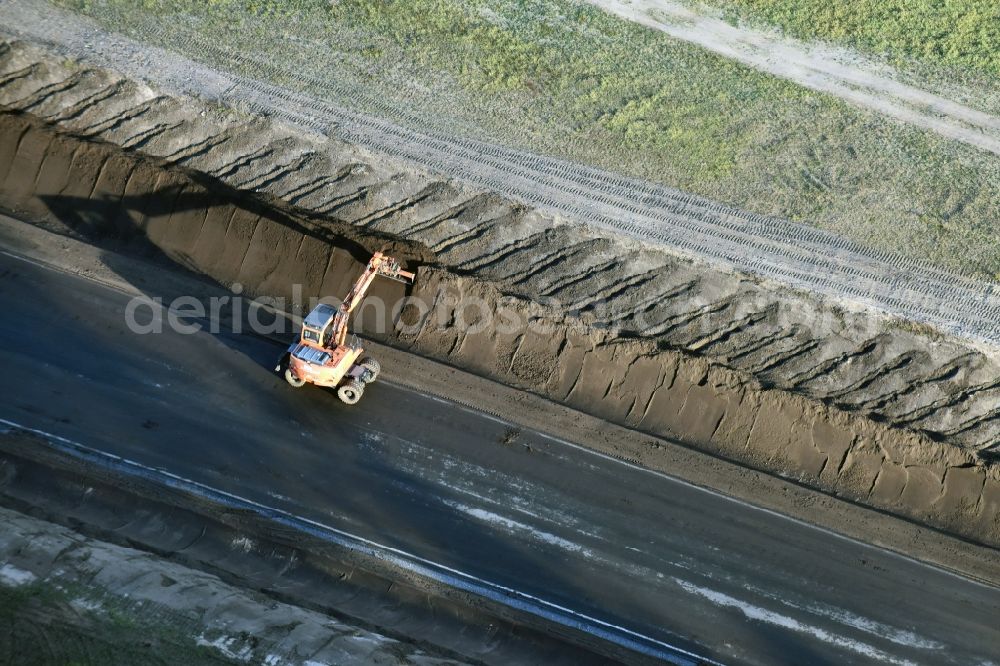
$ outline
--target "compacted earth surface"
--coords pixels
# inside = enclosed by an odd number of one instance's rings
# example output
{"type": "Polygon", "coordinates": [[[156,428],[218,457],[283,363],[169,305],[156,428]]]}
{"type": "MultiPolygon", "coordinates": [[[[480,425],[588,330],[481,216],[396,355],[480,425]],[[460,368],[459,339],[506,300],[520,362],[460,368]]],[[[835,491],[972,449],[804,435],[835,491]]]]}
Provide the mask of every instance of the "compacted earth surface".
{"type": "MultiPolygon", "coordinates": [[[[272,5],[154,3],[35,3],[11,0],[0,11],[0,208],[43,229],[158,267],[187,272],[231,293],[262,298],[280,315],[303,315],[302,299],[345,294],[368,253],[384,247],[419,275],[415,286],[378,285],[371,295],[385,305],[362,309],[354,329],[397,350],[420,355],[624,429],[592,447],[643,466],[664,469],[668,441],[962,538],[976,547],[1000,547],[1000,292],[993,226],[997,122],[981,79],[964,100],[921,69],[900,70],[836,44],[813,46],[671,2],[542,3],[532,18],[502,3],[447,13],[448,2],[427,9],[454,19],[448,37],[439,23],[363,2],[272,5]],[[610,43],[630,35],[651,54],[675,53],[671,67],[717,74],[718,91],[695,90],[683,118],[657,115],[682,100],[647,95],[650,81],[633,81],[627,95],[613,84],[610,43]],[[367,44],[338,69],[322,68],[320,43],[302,36],[316,26],[367,44]],[[706,94],[730,107],[751,99],[741,126],[731,115],[705,127],[706,94]],[[540,114],[533,94],[556,100],[592,86],[583,106],[540,114]],[[283,27],[258,53],[246,45],[277,22],[283,27]],[[537,40],[571,64],[557,67],[529,47],[537,40]],[[734,133],[754,139],[722,155],[734,133]],[[579,50],[579,34],[590,34],[596,50],[579,50]],[[473,53],[468,69],[452,69],[461,53],[473,53]],[[875,154],[861,136],[876,137],[885,152],[875,154]],[[788,126],[799,140],[768,134],[788,126]],[[504,113],[519,113],[523,123],[503,123],[504,113]],[[782,119],[767,116],[764,109],[785,109],[782,119]]],[[[241,651],[217,636],[209,658],[238,658],[241,651]]],[[[40,602],[49,612],[66,604],[58,595],[40,602]]],[[[12,605],[23,603],[24,590],[8,595],[12,605]]]]}

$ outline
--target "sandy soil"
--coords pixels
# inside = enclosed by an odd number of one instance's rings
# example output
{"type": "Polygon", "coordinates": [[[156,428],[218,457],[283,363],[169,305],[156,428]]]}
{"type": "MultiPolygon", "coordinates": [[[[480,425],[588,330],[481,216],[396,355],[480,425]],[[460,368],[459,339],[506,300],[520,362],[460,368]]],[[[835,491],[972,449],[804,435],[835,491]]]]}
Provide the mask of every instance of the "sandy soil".
{"type": "MultiPolygon", "coordinates": [[[[134,76],[75,62],[17,42],[0,45],[0,103],[77,135],[56,135],[27,116],[11,116],[0,147],[0,194],[32,219],[54,221],[90,238],[113,239],[127,245],[147,239],[166,257],[227,285],[239,282],[253,294],[281,295],[297,282],[311,295],[343,293],[359,248],[393,239],[393,251],[428,267],[419,294],[433,302],[446,290],[494,303],[512,296],[522,312],[557,324],[549,336],[482,334],[425,329],[389,341],[644,432],[666,436],[844,495],[990,540],[999,538],[996,456],[1000,429],[996,351],[1000,295],[993,286],[966,280],[889,255],[868,254],[845,241],[798,225],[741,213],[685,194],[566,163],[472,142],[424,136],[275,88],[212,70],[63,18],[47,25],[63,53],[115,62],[134,76]],[[176,94],[179,89],[230,100],[239,111],[176,94]],[[941,329],[978,339],[982,346],[941,334],[941,329]],[[789,285],[816,289],[826,299],[795,291],[789,285]],[[157,78],[158,88],[133,77],[157,78]]],[[[39,25],[27,3],[9,3],[2,10],[39,25]]]]}
{"type": "MultiPolygon", "coordinates": [[[[868,329],[862,314],[834,316],[792,325],[804,310],[781,308],[777,295],[750,281],[699,271],[687,265],[645,267],[639,279],[620,277],[623,262],[569,225],[546,225],[546,220],[495,195],[475,194],[365,157],[349,146],[328,144],[322,154],[290,135],[270,138],[258,119],[251,122],[252,140],[205,120],[227,138],[195,150],[194,166],[207,163],[240,179],[275,172],[268,162],[245,157],[280,151],[309,152],[320,174],[278,168],[277,182],[294,190],[322,191],[328,216],[231,189],[203,173],[125,151],[117,145],[156,131],[156,116],[111,128],[114,144],[57,132],[28,115],[4,115],[0,154],[14,155],[2,177],[0,200],[19,215],[126,251],[177,263],[226,286],[239,282],[246,294],[291,297],[299,284],[305,297],[345,293],[366,248],[396,236],[391,245],[415,266],[424,264],[412,297],[439,314],[410,322],[377,309],[356,321],[380,339],[654,436],[680,439],[690,446],[954,531],[983,543],[1000,543],[1000,470],[989,461],[998,424],[995,396],[1000,389],[988,358],[945,341],[897,329],[868,329]],[[601,308],[584,307],[617,294],[620,307],[656,317],[660,337],[625,336],[603,324],[601,308]],[[493,313],[501,305],[537,326],[506,331],[489,323],[467,328],[447,324],[467,316],[463,309],[472,298],[493,313]],[[683,280],[668,299],[635,290],[658,288],[651,275],[683,280]],[[542,297],[560,292],[582,304],[570,317],[542,297]],[[910,414],[928,427],[942,428],[941,438],[902,428],[910,414]],[[602,263],[614,282],[605,282],[600,263],[580,273],[566,253],[602,263]],[[728,367],[716,348],[747,360],[754,374],[728,367]],[[767,377],[801,378],[797,392],[763,383],[767,377]],[[863,415],[878,409],[898,420],[897,428],[863,415]],[[520,299],[502,289],[543,289],[520,299]]],[[[398,282],[381,283],[372,293],[394,304],[404,293],[398,282]]],[[[41,113],[63,113],[47,93],[27,96],[41,113]]],[[[77,107],[80,122],[102,124],[103,105],[77,107]]],[[[655,443],[644,444],[635,460],[663,462],[655,443]]],[[[191,108],[175,103],[171,113],[190,114],[191,108]]]]}
{"type": "MultiPolygon", "coordinates": [[[[798,483],[752,470],[673,442],[643,434],[546,399],[427,358],[365,338],[365,347],[383,363],[383,379],[534,431],[547,433],[618,459],[631,462],[759,506],[867,542],[963,573],[967,576],[1000,584],[996,553],[885,513],[875,513],[855,503],[834,501],[798,483]]],[[[67,271],[129,294],[188,294],[203,299],[226,292],[192,276],[154,265],[142,257],[109,252],[104,248],[0,216],[0,240],[9,251],[60,271],[67,271]],[[148,275],[140,289],[121,276],[148,275]]],[[[293,322],[286,330],[294,330],[301,318],[289,315],[293,322]]]]}
{"type": "Polygon", "coordinates": [[[900,81],[900,77],[886,67],[867,62],[846,50],[823,45],[808,45],[768,32],[731,24],[696,11],[685,5],[667,0],[589,0],[594,4],[622,17],[648,26],[774,75],[789,79],[805,87],[834,95],[850,102],[915,126],[996,154],[1000,154],[1000,118],[974,109],[900,81]]]}
{"type": "MultiPolygon", "coordinates": [[[[251,115],[222,112],[196,100],[166,95],[107,70],[68,67],[40,51],[16,44],[0,58],[0,103],[23,109],[73,131],[112,142],[211,175],[238,189],[252,189],[292,205],[304,219],[295,223],[326,240],[399,239],[393,251],[490,283],[505,294],[548,304],[556,313],[588,317],[600,328],[706,358],[715,364],[746,373],[764,386],[783,389],[917,431],[928,432],[952,444],[987,455],[996,444],[1000,428],[996,405],[996,361],[990,353],[916,325],[864,311],[856,301],[826,301],[776,285],[678,258],[667,247],[638,244],[621,235],[584,227],[524,203],[415,168],[412,163],[368,152],[351,143],[304,134],[287,125],[251,115]]],[[[311,284],[325,293],[342,285],[319,283],[326,265],[321,246],[288,238],[284,256],[263,250],[248,254],[256,218],[240,216],[213,236],[197,234],[201,228],[229,222],[201,216],[183,223],[191,227],[178,249],[185,264],[204,270],[212,264],[231,281],[258,282],[262,293],[281,293],[289,280],[311,284]]],[[[52,157],[36,176],[16,170],[5,188],[18,198],[38,182],[55,200],[55,210],[39,204],[38,215],[57,214],[67,196],[91,196],[92,190],[64,186],[66,158],[52,157]]],[[[962,327],[957,317],[978,318],[988,335],[997,335],[995,296],[948,301],[951,326],[962,327]]],[[[738,244],[737,231],[748,223],[692,198],[681,207],[738,244]]],[[[933,282],[908,282],[886,269],[883,297],[898,307],[924,307],[930,300],[913,302],[915,288],[936,289],[933,282]]],[[[154,186],[153,178],[134,176],[128,184],[129,202],[139,202],[142,189],[154,186]]],[[[46,149],[14,136],[8,148],[30,160],[32,150],[46,149]]],[[[763,254],[777,245],[758,239],[748,248],[763,254]]],[[[634,228],[634,218],[627,212],[608,220],[634,228]]],[[[156,223],[148,229],[157,242],[168,231],[156,223]]],[[[804,269],[794,274],[817,280],[823,273],[804,269]]],[[[762,255],[752,261],[788,271],[762,255]]],[[[822,238],[813,239],[814,252],[821,254],[822,238]]],[[[82,173],[84,160],[81,154],[72,160],[82,173]]],[[[142,220],[132,213],[121,224],[142,220]]],[[[851,273],[859,283],[860,267],[854,266],[851,273]]]]}
{"type": "MultiPolygon", "coordinates": [[[[704,268],[759,277],[841,302],[847,307],[864,308],[930,324],[950,333],[996,344],[1000,339],[997,317],[1000,301],[995,285],[969,280],[887,252],[879,252],[804,225],[737,211],[680,191],[596,169],[476,141],[420,133],[313,98],[198,64],[178,55],[102,31],[86,19],[43,5],[13,0],[0,7],[7,34],[49,44],[62,54],[114,69],[136,79],[155,83],[160,91],[191,94],[278,119],[299,130],[334,137],[359,148],[408,161],[411,175],[395,183],[397,192],[413,182],[413,172],[432,172],[441,178],[459,180],[475,189],[495,192],[516,203],[536,209],[555,222],[565,222],[654,251],[706,263],[704,268]]],[[[190,149],[169,158],[195,158],[216,144],[199,145],[190,124],[180,127],[178,118],[152,118],[152,113],[179,112],[167,99],[134,108],[121,122],[155,120],[144,132],[130,135],[132,145],[142,149],[171,135],[175,142],[191,137],[190,149]]],[[[285,77],[295,76],[249,54],[221,52],[217,45],[201,41],[194,46],[221,59],[285,77]]],[[[226,178],[232,170],[291,155],[257,146],[238,155],[244,162],[227,161],[219,174],[226,178]]],[[[333,207],[318,189],[286,192],[296,203],[325,212],[333,207]]],[[[260,179],[240,180],[247,187],[274,186],[273,180],[258,172],[260,179]]],[[[79,82],[74,77],[54,86],[48,93],[59,93],[79,82]]],[[[236,137],[243,143],[256,140],[248,126],[236,137]]],[[[426,199],[430,192],[408,191],[403,197],[426,199]]],[[[27,99],[28,108],[41,101],[27,99]]]]}

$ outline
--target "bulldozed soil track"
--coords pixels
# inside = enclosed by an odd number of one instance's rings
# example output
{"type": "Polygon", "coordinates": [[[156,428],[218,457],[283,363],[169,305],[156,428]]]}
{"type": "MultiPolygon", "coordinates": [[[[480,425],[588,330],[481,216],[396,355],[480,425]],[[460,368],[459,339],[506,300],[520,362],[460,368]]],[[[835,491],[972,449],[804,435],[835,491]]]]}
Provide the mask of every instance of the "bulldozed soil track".
{"type": "MultiPolygon", "coordinates": [[[[992,343],[1000,342],[1000,288],[966,278],[890,253],[871,250],[836,235],[795,223],[740,211],[673,189],[589,167],[448,134],[422,133],[330,103],[234,74],[215,71],[172,54],[164,54],[176,64],[131,57],[128,39],[105,34],[93,34],[86,26],[56,20],[60,15],[49,11],[44,22],[46,34],[30,35],[36,39],[55,42],[68,55],[95,61],[134,76],[243,105],[305,129],[334,136],[509,197],[550,214],[633,238],[681,255],[713,263],[718,270],[743,272],[777,281],[785,285],[876,308],[891,315],[928,323],[947,332],[992,343]],[[100,53],[94,53],[93,44],[101,44],[100,53]]],[[[205,53],[205,59],[233,72],[267,72],[284,81],[308,83],[310,88],[327,91],[331,99],[353,99],[359,96],[329,81],[318,81],[282,64],[223,49],[192,32],[186,34],[193,52],[205,53]]],[[[357,100],[360,107],[376,109],[386,118],[399,115],[375,96],[357,100]]]]}
{"type": "MultiPolygon", "coordinates": [[[[65,225],[91,238],[146,239],[168,258],[226,285],[238,282],[252,295],[287,296],[294,283],[308,295],[341,294],[355,269],[355,250],[389,242],[407,258],[426,266],[414,296],[459,314],[463,300],[475,296],[494,304],[507,300],[530,320],[550,322],[549,333],[445,330],[427,324],[406,335],[386,334],[382,339],[645,432],[678,439],[726,457],[989,543],[1000,543],[1000,476],[992,462],[1000,434],[998,363],[968,343],[918,331],[864,311],[849,311],[768,281],[679,257],[674,251],[528,205],[521,199],[448,178],[387,153],[248,113],[236,79],[218,75],[210,82],[242,112],[164,93],[106,69],[79,65],[18,42],[0,45],[0,104],[18,113],[5,115],[0,152],[2,205],[43,223],[65,225]]],[[[692,215],[717,216],[736,230],[743,219],[697,199],[651,190],[692,215]]],[[[425,157],[451,149],[438,140],[425,144],[425,157]]],[[[760,219],[761,236],[787,223],[760,219]]],[[[365,131],[393,133],[393,126],[372,121],[365,131]]],[[[616,224],[641,231],[627,211],[616,224]]],[[[820,247],[821,233],[807,230],[807,242],[820,247]]],[[[485,160],[470,146],[465,159],[485,160]]],[[[556,162],[552,183],[565,176],[556,162]]]]}
{"type": "MultiPolygon", "coordinates": [[[[557,302],[564,312],[589,312],[597,325],[709,358],[713,362],[753,375],[762,385],[789,390],[992,456],[1000,436],[998,364],[974,348],[893,327],[877,316],[847,310],[756,279],[680,258],[671,251],[569,221],[591,221],[599,206],[625,211],[615,218],[601,212],[602,225],[648,237],[675,223],[670,243],[756,257],[750,263],[783,272],[790,283],[833,279],[838,270],[859,301],[868,299],[873,272],[814,258],[858,250],[851,243],[802,226],[733,212],[691,196],[621,178],[610,182],[598,171],[532,156],[533,169],[521,168],[499,148],[428,138],[419,143],[397,126],[342,112],[336,130],[365,146],[422,162],[445,173],[482,173],[487,166],[494,170],[493,190],[483,190],[415,168],[412,163],[255,117],[205,115],[203,105],[161,94],[105,70],[71,68],[21,45],[6,44],[0,57],[0,104],[25,111],[78,133],[108,141],[212,175],[235,188],[267,193],[305,211],[336,218],[353,227],[413,241],[428,248],[440,266],[490,282],[506,293],[537,301],[557,302]],[[549,212],[569,193],[582,202],[569,219],[549,212]],[[542,208],[529,208],[517,194],[532,184],[542,208]],[[594,203],[586,202],[586,192],[599,185],[611,192],[594,203]],[[639,222],[644,209],[664,210],[651,223],[639,222]],[[696,230],[709,223],[719,235],[709,240],[696,230]],[[627,203],[626,192],[642,194],[642,206],[627,203]],[[792,244],[774,241],[791,230],[796,234],[792,244]],[[815,255],[810,268],[801,267],[803,253],[815,255]]],[[[881,300],[916,309],[933,298],[949,304],[956,319],[980,318],[992,337],[1000,314],[993,297],[971,294],[971,283],[895,257],[880,279],[881,300]],[[921,279],[908,271],[925,271],[921,279]]],[[[296,123],[327,127],[332,108],[290,93],[270,91],[260,110],[296,123]]],[[[268,88],[234,77],[224,96],[233,102],[259,99],[268,88]]]]}

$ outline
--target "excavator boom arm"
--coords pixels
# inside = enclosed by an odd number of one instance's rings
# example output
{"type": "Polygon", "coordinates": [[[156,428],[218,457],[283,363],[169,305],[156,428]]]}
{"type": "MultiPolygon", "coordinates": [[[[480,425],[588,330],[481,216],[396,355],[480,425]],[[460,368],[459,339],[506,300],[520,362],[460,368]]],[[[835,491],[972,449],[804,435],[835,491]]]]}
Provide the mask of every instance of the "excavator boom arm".
{"type": "Polygon", "coordinates": [[[375,252],[365,269],[343,301],[334,319],[332,331],[332,338],[338,346],[344,344],[347,334],[350,315],[361,303],[375,278],[380,275],[408,283],[412,283],[415,277],[414,273],[402,270],[398,261],[385,255],[381,252],[375,252]]]}

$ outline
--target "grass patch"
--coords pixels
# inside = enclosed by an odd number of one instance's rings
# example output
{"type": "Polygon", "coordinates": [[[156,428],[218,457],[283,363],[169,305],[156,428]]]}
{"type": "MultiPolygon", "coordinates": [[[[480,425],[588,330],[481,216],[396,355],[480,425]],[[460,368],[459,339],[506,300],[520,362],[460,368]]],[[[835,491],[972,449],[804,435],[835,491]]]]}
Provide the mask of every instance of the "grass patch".
{"type": "Polygon", "coordinates": [[[213,649],[197,645],[189,627],[172,623],[168,612],[137,604],[125,605],[111,598],[93,599],[80,590],[70,590],[47,583],[36,583],[15,588],[0,586],[0,663],[28,666],[103,666],[110,664],[220,666],[236,663],[224,658],[213,649]],[[86,608],[78,603],[85,598],[86,608]]]}
{"type": "Polygon", "coordinates": [[[474,137],[587,163],[674,186],[749,210],[812,223],[875,247],[892,250],[951,269],[990,278],[1000,278],[1000,243],[994,222],[1000,218],[1000,159],[891,121],[612,16],[578,0],[290,0],[56,0],[94,18],[107,27],[230,70],[268,80],[416,128],[474,137]],[[259,65],[206,51],[204,43],[257,58],[259,65]]]}
{"type": "Polygon", "coordinates": [[[708,2],[743,20],[769,23],[800,39],[818,39],[840,43],[879,55],[889,55],[901,60],[916,59],[927,63],[971,69],[991,76],[1000,75],[1000,4],[992,0],[712,0],[708,2]]]}

